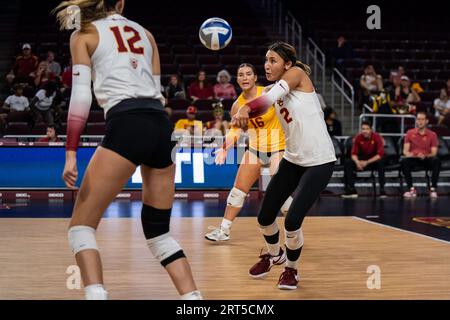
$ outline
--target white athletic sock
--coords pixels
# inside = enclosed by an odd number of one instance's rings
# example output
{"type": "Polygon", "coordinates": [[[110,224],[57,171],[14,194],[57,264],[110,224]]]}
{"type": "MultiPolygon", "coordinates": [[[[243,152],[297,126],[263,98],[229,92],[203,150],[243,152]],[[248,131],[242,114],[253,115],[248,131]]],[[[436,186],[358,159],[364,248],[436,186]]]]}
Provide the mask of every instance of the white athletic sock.
{"type": "Polygon", "coordinates": [[[203,298],[200,292],[200,291],[197,290],[180,296],[180,299],[183,300],[203,300],[203,298]]]}
{"type": "Polygon", "coordinates": [[[292,268],[293,269],[297,269],[298,267],[298,260],[296,261],[290,261],[288,258],[286,261],[286,267],[292,268]]]}
{"type": "Polygon", "coordinates": [[[229,220],[225,218],[224,217],[221,223],[221,228],[226,230],[229,231],[232,225],[233,221],[229,220]]]}
{"type": "Polygon", "coordinates": [[[85,299],[88,300],[108,300],[108,294],[103,285],[101,284],[94,284],[88,286],[84,288],[85,294],[85,299]]]}
{"type": "Polygon", "coordinates": [[[270,244],[266,242],[268,250],[268,253],[272,256],[278,256],[280,253],[280,244],[279,242],[275,244],[270,244]]]}

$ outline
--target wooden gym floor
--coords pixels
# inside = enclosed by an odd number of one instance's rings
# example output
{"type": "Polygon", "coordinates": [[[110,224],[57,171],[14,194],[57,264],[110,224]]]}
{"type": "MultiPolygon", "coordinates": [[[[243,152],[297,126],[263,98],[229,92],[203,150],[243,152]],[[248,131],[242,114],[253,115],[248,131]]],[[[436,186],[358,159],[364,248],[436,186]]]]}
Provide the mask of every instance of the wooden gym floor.
{"type": "MultiPolygon", "coordinates": [[[[233,226],[232,240],[219,244],[204,240],[204,234],[209,226],[218,224],[221,218],[172,218],[172,231],[187,253],[198,285],[206,299],[380,299],[450,299],[450,243],[353,217],[307,217],[304,224],[305,244],[300,265],[300,287],[293,291],[281,291],[275,287],[283,267],[275,266],[264,280],[254,280],[247,275],[248,268],[256,262],[263,242],[254,217],[240,217],[233,226]],[[377,265],[381,272],[381,288],[369,290],[367,286],[368,266],[377,265]]],[[[0,228],[0,299],[83,299],[83,290],[70,290],[65,286],[69,275],[65,273],[68,267],[75,264],[67,243],[66,230],[69,219],[11,219],[1,219],[0,228]]],[[[97,236],[103,259],[106,286],[112,299],[178,299],[177,294],[166,273],[150,253],[143,238],[139,219],[129,218],[105,218],[100,225],[97,236]]]]}

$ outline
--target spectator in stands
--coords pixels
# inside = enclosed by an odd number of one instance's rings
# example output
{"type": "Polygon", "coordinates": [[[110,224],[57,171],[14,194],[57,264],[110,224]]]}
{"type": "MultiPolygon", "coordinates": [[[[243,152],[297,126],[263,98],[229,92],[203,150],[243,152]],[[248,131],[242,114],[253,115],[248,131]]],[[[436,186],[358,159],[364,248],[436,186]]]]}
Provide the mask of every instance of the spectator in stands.
{"type": "Polygon", "coordinates": [[[186,99],[186,93],[183,84],[180,80],[178,75],[173,74],[172,76],[171,74],[170,80],[168,85],[165,89],[165,94],[167,99],[186,99]]]}
{"type": "Polygon", "coordinates": [[[38,142],[60,142],[60,140],[56,133],[55,127],[53,125],[49,125],[47,128],[46,136],[39,139],[38,142]]]}
{"type": "Polygon", "coordinates": [[[340,121],[336,119],[336,113],[333,108],[329,107],[326,107],[323,112],[324,112],[324,116],[328,131],[328,132],[331,136],[341,136],[342,134],[342,128],[341,123],[340,121]]]}
{"type": "Polygon", "coordinates": [[[195,120],[197,112],[197,108],[194,106],[189,106],[187,109],[186,113],[187,115],[187,119],[179,119],[175,125],[175,133],[179,134],[188,135],[201,136],[203,132],[203,125],[202,121],[198,120],[195,120]]]}
{"type": "Polygon", "coordinates": [[[444,119],[445,119],[446,115],[450,114],[450,100],[446,90],[443,87],[440,92],[440,96],[434,100],[434,104],[433,105],[435,112],[435,116],[438,120],[438,124],[442,124],[444,119]]]}
{"type": "Polygon", "coordinates": [[[214,96],[216,100],[230,99],[235,100],[237,97],[236,91],[234,86],[230,83],[231,81],[231,76],[227,70],[222,70],[218,73],[217,78],[217,82],[218,82],[214,87],[214,96]]]}
{"type": "Polygon", "coordinates": [[[207,135],[214,136],[225,136],[226,132],[229,128],[230,127],[228,122],[224,120],[224,112],[222,103],[218,102],[219,103],[213,104],[213,112],[214,120],[206,122],[206,128],[208,131],[207,135]]]}
{"type": "Polygon", "coordinates": [[[405,137],[403,149],[404,158],[401,161],[402,171],[406,181],[409,191],[404,193],[404,198],[409,198],[416,197],[417,193],[413,185],[411,172],[414,167],[422,167],[426,170],[432,171],[432,185],[429,192],[431,198],[437,198],[438,195],[436,189],[439,176],[441,162],[437,156],[438,146],[438,139],[436,133],[428,129],[427,130],[428,120],[425,112],[419,112],[417,115],[416,124],[416,128],[408,130],[405,137]]]}
{"type": "Polygon", "coordinates": [[[44,61],[40,62],[37,69],[35,73],[32,73],[34,80],[34,84],[38,89],[42,89],[46,83],[50,81],[54,81],[56,78],[56,76],[52,71],[47,61],[44,61]]]}
{"type": "Polygon", "coordinates": [[[56,95],[57,87],[56,82],[47,82],[44,87],[44,88],[38,91],[35,96],[32,100],[30,104],[32,110],[34,114],[34,119],[35,123],[39,123],[43,120],[49,125],[54,125],[54,104],[56,95]]]}
{"type": "Polygon", "coordinates": [[[393,84],[395,81],[395,79],[397,79],[397,83],[400,83],[401,77],[405,75],[405,70],[404,66],[400,65],[399,65],[396,70],[391,71],[389,79],[389,82],[393,84]]]}
{"type": "Polygon", "coordinates": [[[360,86],[362,90],[363,94],[364,103],[367,103],[372,95],[376,95],[380,93],[383,89],[383,80],[381,76],[377,74],[373,66],[374,65],[367,65],[364,70],[364,74],[360,77],[360,86]]]}
{"type": "Polygon", "coordinates": [[[212,86],[208,83],[206,76],[206,73],[203,71],[199,71],[196,80],[189,86],[188,91],[189,97],[194,101],[198,100],[199,99],[213,99],[214,95],[214,91],[212,86]]]}
{"type": "Polygon", "coordinates": [[[16,61],[11,71],[7,76],[7,81],[9,84],[16,83],[27,83],[32,84],[33,80],[32,75],[35,72],[38,65],[38,58],[32,54],[31,48],[31,44],[25,43],[22,47],[22,54],[16,57],[16,61]]]}
{"type": "Polygon", "coordinates": [[[355,54],[353,49],[350,43],[348,43],[344,36],[340,35],[337,39],[337,43],[335,47],[331,49],[332,63],[332,65],[336,67],[337,68],[342,70],[342,65],[345,59],[351,59],[355,58],[355,54]]]}
{"type": "Polygon", "coordinates": [[[341,197],[346,198],[357,198],[358,196],[355,187],[355,171],[372,170],[377,170],[379,179],[380,189],[380,197],[387,197],[384,189],[385,181],[384,160],[383,162],[384,150],[384,141],[380,135],[372,130],[371,123],[367,121],[363,121],[361,125],[361,132],[354,137],[351,152],[351,159],[345,159],[344,166],[344,172],[345,194],[341,197]]]}
{"type": "Polygon", "coordinates": [[[405,68],[401,65],[399,65],[397,69],[391,71],[388,82],[385,89],[386,91],[390,96],[391,97],[395,97],[395,91],[397,87],[400,87],[401,83],[401,77],[405,75],[405,68]]]}
{"type": "Polygon", "coordinates": [[[411,84],[410,79],[406,76],[402,76],[400,86],[395,89],[395,93],[394,104],[396,108],[400,114],[410,113],[414,113],[416,108],[416,104],[420,102],[421,98],[417,92],[411,88],[411,84]]]}
{"type": "Polygon", "coordinates": [[[450,79],[448,79],[446,83],[446,88],[447,94],[450,98],[450,79]]]}
{"type": "Polygon", "coordinates": [[[17,85],[14,85],[14,94],[8,97],[5,101],[3,107],[4,110],[8,112],[25,112],[30,111],[28,99],[24,96],[23,95],[23,86],[19,84],[15,84],[17,85]]]}
{"type": "Polygon", "coordinates": [[[61,66],[58,62],[55,61],[55,53],[52,51],[48,51],[46,61],[51,72],[57,77],[59,77],[60,76],[62,71],[61,66]]]}

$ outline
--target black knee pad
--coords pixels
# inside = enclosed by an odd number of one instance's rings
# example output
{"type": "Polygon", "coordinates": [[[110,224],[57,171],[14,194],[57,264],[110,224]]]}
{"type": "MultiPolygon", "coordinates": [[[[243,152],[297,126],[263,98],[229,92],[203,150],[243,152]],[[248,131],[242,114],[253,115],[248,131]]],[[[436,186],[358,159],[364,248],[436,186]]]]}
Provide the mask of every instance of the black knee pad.
{"type": "Polygon", "coordinates": [[[153,207],[144,204],[141,213],[141,220],[144,234],[146,239],[151,239],[160,236],[169,232],[170,224],[171,213],[171,209],[157,209],[153,207]]]}

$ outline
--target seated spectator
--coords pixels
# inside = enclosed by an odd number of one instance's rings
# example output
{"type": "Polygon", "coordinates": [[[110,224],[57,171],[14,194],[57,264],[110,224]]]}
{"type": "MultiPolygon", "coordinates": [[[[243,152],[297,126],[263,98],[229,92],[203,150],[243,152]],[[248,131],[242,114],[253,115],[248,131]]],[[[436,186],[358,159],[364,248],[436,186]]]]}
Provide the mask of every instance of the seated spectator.
{"type": "Polygon", "coordinates": [[[212,86],[208,83],[206,76],[206,73],[203,71],[199,71],[196,80],[192,83],[191,84],[188,89],[189,98],[195,101],[199,99],[213,99],[214,95],[214,91],[212,86]]]}
{"type": "Polygon", "coordinates": [[[341,197],[346,198],[357,198],[358,196],[355,187],[355,171],[374,170],[378,170],[378,175],[380,187],[380,197],[387,197],[384,189],[385,181],[384,163],[383,159],[384,153],[384,142],[381,136],[372,130],[371,123],[367,121],[363,121],[361,125],[361,131],[353,140],[351,155],[351,159],[345,159],[344,166],[344,172],[345,194],[341,197]]]}
{"type": "Polygon", "coordinates": [[[376,95],[380,93],[383,89],[383,81],[382,77],[375,72],[373,65],[367,65],[364,70],[364,74],[360,77],[360,86],[362,90],[363,94],[363,103],[367,103],[371,95],[376,95]]]}
{"type": "Polygon", "coordinates": [[[48,51],[46,61],[51,72],[57,77],[59,77],[61,74],[62,68],[61,70],[61,65],[57,62],[55,60],[55,55],[53,51],[48,51]]]}
{"type": "Polygon", "coordinates": [[[34,55],[32,53],[30,44],[27,43],[22,46],[22,54],[16,57],[15,64],[10,72],[7,76],[7,80],[8,84],[17,83],[25,83],[32,84],[34,79],[31,74],[35,72],[38,65],[38,58],[34,55]]]}
{"type": "Polygon", "coordinates": [[[236,91],[234,86],[230,83],[231,79],[231,76],[228,71],[224,70],[222,70],[218,73],[217,78],[217,82],[218,82],[214,87],[214,96],[216,100],[230,99],[235,100],[237,97],[236,91]]]}
{"type": "Polygon", "coordinates": [[[404,157],[401,161],[402,171],[406,181],[409,191],[405,192],[403,196],[406,198],[410,198],[418,196],[416,190],[413,186],[412,177],[411,173],[413,168],[418,166],[432,171],[432,186],[430,189],[430,198],[437,198],[437,183],[439,178],[440,166],[440,160],[437,156],[438,146],[438,139],[436,133],[428,129],[427,130],[428,120],[425,112],[419,112],[417,115],[416,124],[416,128],[408,130],[405,137],[403,151],[404,157]]]}
{"type": "Polygon", "coordinates": [[[213,105],[214,109],[213,110],[214,120],[206,122],[206,128],[208,131],[206,135],[213,136],[225,136],[226,132],[229,128],[230,127],[228,122],[224,120],[224,112],[222,103],[218,103],[213,105]]]}
{"type": "MultiPolygon", "coordinates": [[[[372,109],[373,113],[386,114],[386,115],[393,114],[398,114],[398,111],[394,104],[394,103],[391,99],[391,94],[383,90],[379,95],[375,96],[372,100],[372,109]]],[[[400,133],[399,131],[400,129],[397,122],[395,118],[388,117],[384,118],[385,117],[380,117],[376,122],[376,131],[386,133],[400,133]]]]}
{"type": "Polygon", "coordinates": [[[42,89],[45,85],[46,83],[50,81],[54,81],[56,78],[55,74],[52,72],[47,61],[43,61],[39,63],[38,68],[35,73],[31,73],[34,79],[34,84],[38,89],[42,89]]]}
{"type": "Polygon", "coordinates": [[[342,134],[342,128],[341,123],[340,121],[336,119],[336,112],[330,107],[326,107],[323,112],[324,112],[324,116],[329,135],[332,136],[341,136],[342,134]]]}
{"type": "Polygon", "coordinates": [[[389,79],[389,81],[392,85],[396,80],[397,78],[398,83],[399,83],[402,76],[406,75],[404,66],[400,65],[399,65],[396,70],[391,71],[389,79]]]}
{"type": "Polygon", "coordinates": [[[411,84],[410,79],[406,76],[402,76],[400,86],[395,89],[395,93],[394,104],[395,108],[397,109],[399,114],[415,113],[416,108],[415,104],[420,103],[421,99],[419,95],[416,91],[411,88],[411,84]]]}
{"type": "Polygon", "coordinates": [[[202,121],[198,120],[195,120],[197,112],[197,108],[194,106],[189,106],[187,109],[186,113],[187,115],[187,119],[179,119],[175,125],[175,133],[184,135],[188,135],[201,136],[203,132],[203,125],[202,121]]]}
{"type": "Polygon", "coordinates": [[[54,105],[56,94],[57,88],[56,83],[52,82],[48,82],[44,87],[45,88],[38,91],[35,96],[32,100],[30,104],[32,110],[34,114],[34,119],[35,123],[43,122],[41,121],[45,120],[48,125],[54,125],[54,110],[54,105]]]}
{"type": "Polygon", "coordinates": [[[186,99],[186,93],[183,84],[180,80],[178,75],[171,75],[170,80],[168,85],[165,89],[165,94],[168,100],[169,99],[186,99]]]}
{"type": "Polygon", "coordinates": [[[333,66],[334,66],[339,69],[342,69],[342,63],[343,63],[345,59],[353,59],[355,56],[355,54],[351,44],[349,44],[343,35],[342,35],[337,38],[337,43],[335,47],[331,49],[332,62],[333,66]]]}
{"type": "Polygon", "coordinates": [[[55,127],[53,125],[49,125],[47,128],[46,136],[39,139],[38,142],[60,142],[61,140],[59,138],[56,133],[55,127]]]}
{"type": "Polygon", "coordinates": [[[445,119],[446,115],[450,113],[450,100],[446,90],[443,87],[440,92],[440,96],[434,100],[433,107],[435,111],[435,116],[438,120],[438,124],[442,124],[444,119],[445,119]]]}
{"type": "Polygon", "coordinates": [[[14,94],[8,97],[5,101],[3,107],[4,110],[10,112],[21,112],[30,111],[28,99],[24,96],[23,95],[23,86],[19,84],[15,84],[17,85],[14,85],[14,94]]]}

